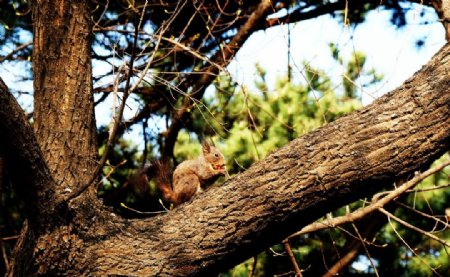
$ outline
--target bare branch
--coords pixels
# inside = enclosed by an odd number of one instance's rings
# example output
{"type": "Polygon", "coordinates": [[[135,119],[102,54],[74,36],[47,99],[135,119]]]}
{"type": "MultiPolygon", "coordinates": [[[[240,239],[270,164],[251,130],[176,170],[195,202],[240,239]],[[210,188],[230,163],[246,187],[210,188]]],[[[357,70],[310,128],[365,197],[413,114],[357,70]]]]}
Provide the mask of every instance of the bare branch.
{"type": "Polygon", "coordinates": [[[376,276],[379,277],[379,274],[377,268],[374,263],[372,258],[366,246],[366,242],[365,241],[361,235],[358,229],[354,223],[353,221],[351,224],[355,231],[361,244],[362,245],[368,259],[369,260],[372,267],[376,276]]]}
{"type": "Polygon", "coordinates": [[[0,246],[2,251],[2,255],[6,269],[7,268],[9,267],[9,261],[7,253],[2,239],[0,239],[0,246]]]}
{"type": "Polygon", "coordinates": [[[287,239],[283,241],[283,245],[285,250],[287,253],[293,267],[297,277],[301,277],[303,276],[300,268],[297,263],[294,255],[292,251],[291,246],[288,239],[287,239]]]}
{"type": "Polygon", "coordinates": [[[317,222],[313,223],[305,227],[301,230],[289,236],[289,238],[316,231],[323,229],[330,228],[347,223],[359,220],[368,214],[375,211],[379,209],[405,192],[416,185],[421,181],[427,177],[441,170],[450,164],[450,159],[441,164],[422,173],[416,176],[412,179],[390,192],[386,196],[371,204],[365,207],[359,209],[349,214],[342,216],[324,220],[325,221],[317,222]]]}
{"type": "Polygon", "coordinates": [[[404,226],[409,228],[417,232],[434,240],[440,243],[445,246],[450,247],[450,243],[434,235],[429,232],[423,230],[401,219],[397,217],[391,213],[382,208],[379,208],[378,210],[383,213],[390,218],[394,219],[396,221],[404,226]]]}
{"type": "Polygon", "coordinates": [[[408,249],[417,257],[420,261],[421,262],[433,271],[436,275],[441,277],[441,275],[437,272],[435,268],[434,268],[425,260],[419,255],[416,252],[404,239],[400,234],[392,223],[391,221],[391,217],[388,217],[388,220],[390,225],[397,236],[408,249]]]}
{"type": "Polygon", "coordinates": [[[19,46],[5,56],[4,57],[0,57],[0,63],[10,58],[16,53],[24,49],[33,44],[33,42],[31,41],[26,43],[25,43],[19,46]]]}
{"type": "Polygon", "coordinates": [[[330,277],[338,275],[342,268],[348,265],[352,261],[356,258],[359,252],[359,247],[355,247],[357,248],[354,248],[349,251],[338,260],[333,266],[328,269],[326,273],[321,276],[323,277],[330,277]]]}
{"type": "Polygon", "coordinates": [[[407,209],[424,217],[432,220],[436,223],[432,230],[428,232],[436,232],[434,229],[438,223],[442,224],[442,225],[444,229],[449,228],[450,228],[450,224],[449,224],[448,220],[444,221],[435,216],[430,215],[422,212],[405,204],[398,201],[394,200],[395,203],[407,209]]]}

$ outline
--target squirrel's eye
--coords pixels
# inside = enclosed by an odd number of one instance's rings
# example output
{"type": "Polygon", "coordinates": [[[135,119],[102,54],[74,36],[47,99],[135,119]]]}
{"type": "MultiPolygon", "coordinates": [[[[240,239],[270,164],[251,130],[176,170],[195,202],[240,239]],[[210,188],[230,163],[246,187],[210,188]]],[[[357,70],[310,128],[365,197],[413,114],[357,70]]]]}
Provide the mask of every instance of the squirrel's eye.
{"type": "Polygon", "coordinates": [[[215,157],[219,157],[219,154],[217,153],[214,154],[215,157]]]}

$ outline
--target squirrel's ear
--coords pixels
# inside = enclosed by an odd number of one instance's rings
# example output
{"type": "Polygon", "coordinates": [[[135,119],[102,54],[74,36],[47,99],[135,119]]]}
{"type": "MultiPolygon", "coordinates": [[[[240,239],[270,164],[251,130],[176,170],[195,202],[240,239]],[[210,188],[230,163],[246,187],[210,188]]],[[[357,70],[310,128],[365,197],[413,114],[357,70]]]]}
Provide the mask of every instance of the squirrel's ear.
{"type": "Polygon", "coordinates": [[[210,153],[211,149],[210,145],[207,141],[203,141],[202,144],[202,146],[203,154],[207,154],[210,153]]]}

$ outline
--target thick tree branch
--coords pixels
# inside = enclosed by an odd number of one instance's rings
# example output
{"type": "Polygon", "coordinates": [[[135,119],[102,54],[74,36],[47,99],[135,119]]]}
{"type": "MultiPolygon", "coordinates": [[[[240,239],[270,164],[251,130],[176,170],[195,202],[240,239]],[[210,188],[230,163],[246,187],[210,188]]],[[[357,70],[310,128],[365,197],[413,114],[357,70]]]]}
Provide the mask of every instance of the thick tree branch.
{"type": "Polygon", "coordinates": [[[5,155],[5,162],[15,187],[27,205],[28,216],[32,224],[43,220],[50,211],[48,206],[49,200],[57,196],[53,192],[48,190],[54,183],[44,159],[32,129],[26,118],[26,116],[14,97],[9,91],[1,78],[0,79],[0,119],[0,143],[5,155]]]}
{"type": "Polygon", "coordinates": [[[144,220],[127,221],[120,224],[97,224],[93,221],[91,235],[98,238],[87,241],[75,258],[77,267],[72,273],[88,275],[154,275],[175,276],[212,275],[231,266],[280,241],[290,234],[334,209],[380,190],[387,184],[427,167],[450,146],[450,60],[450,44],[447,44],[423,69],[397,89],[379,99],[362,110],[341,118],[293,141],[222,185],[209,190],[167,214],[144,220]]]}
{"type": "Polygon", "coordinates": [[[443,25],[445,32],[445,36],[447,41],[450,41],[450,1],[446,0],[431,0],[432,5],[436,11],[443,25]]]}

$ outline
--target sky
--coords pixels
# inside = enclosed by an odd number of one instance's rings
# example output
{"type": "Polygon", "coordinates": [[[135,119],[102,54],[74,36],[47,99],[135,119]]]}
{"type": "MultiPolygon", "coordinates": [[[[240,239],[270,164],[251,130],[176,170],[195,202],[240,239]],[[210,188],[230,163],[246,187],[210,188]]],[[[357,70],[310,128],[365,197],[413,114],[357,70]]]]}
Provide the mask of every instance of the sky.
{"type": "MultiPolygon", "coordinates": [[[[414,5],[408,15],[408,25],[400,30],[390,24],[390,12],[381,9],[370,12],[365,22],[355,28],[345,27],[329,16],[324,16],[291,25],[291,61],[293,65],[293,79],[302,80],[302,63],[306,62],[331,74],[337,80],[341,78],[345,68],[338,66],[331,56],[328,44],[333,43],[338,45],[347,61],[353,51],[361,51],[367,55],[367,68],[374,68],[386,77],[381,83],[368,89],[361,88],[363,103],[369,103],[375,98],[399,86],[432,57],[445,43],[445,34],[442,26],[434,12],[428,13],[427,19],[429,24],[423,25],[424,20],[419,15],[425,7],[414,5]],[[425,43],[421,49],[416,48],[415,44],[418,39],[424,39],[425,43]]],[[[269,81],[274,84],[277,76],[286,75],[287,68],[288,31],[286,26],[259,32],[250,37],[228,68],[230,73],[242,84],[251,85],[255,76],[254,64],[257,62],[268,71],[269,81]]]]}

